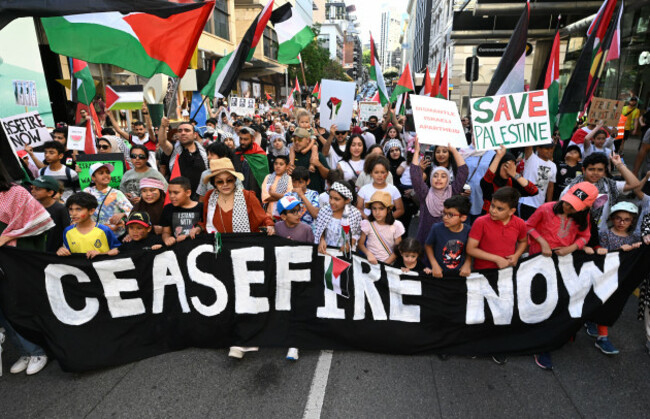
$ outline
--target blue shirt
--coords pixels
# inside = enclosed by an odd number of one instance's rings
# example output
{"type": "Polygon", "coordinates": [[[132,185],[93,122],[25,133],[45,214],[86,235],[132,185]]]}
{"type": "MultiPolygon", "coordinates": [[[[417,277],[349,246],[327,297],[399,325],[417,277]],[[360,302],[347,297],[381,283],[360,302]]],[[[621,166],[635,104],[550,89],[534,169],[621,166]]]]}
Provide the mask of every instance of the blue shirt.
{"type": "Polygon", "coordinates": [[[471,200],[471,207],[470,214],[475,215],[481,215],[483,203],[483,198],[480,181],[486,173],[495,154],[495,152],[491,150],[485,152],[482,156],[473,156],[465,158],[465,160],[469,173],[466,183],[470,185],[471,189],[470,202],[471,200]]]}

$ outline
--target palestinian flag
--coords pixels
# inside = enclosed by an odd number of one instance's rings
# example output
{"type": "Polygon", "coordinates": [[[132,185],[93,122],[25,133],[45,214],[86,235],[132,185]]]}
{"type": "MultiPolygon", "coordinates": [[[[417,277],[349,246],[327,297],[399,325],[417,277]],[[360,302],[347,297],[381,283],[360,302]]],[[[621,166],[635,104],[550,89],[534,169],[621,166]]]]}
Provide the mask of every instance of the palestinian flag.
{"type": "Polygon", "coordinates": [[[315,35],[311,29],[305,21],[290,3],[286,3],[274,11],[271,15],[270,20],[273,24],[277,34],[279,46],[277,62],[284,64],[299,64],[299,53],[314,40],[315,35]]]}
{"type": "Polygon", "coordinates": [[[409,64],[407,63],[405,68],[399,80],[397,85],[394,89],[392,93],[390,101],[395,102],[398,96],[406,93],[414,91],[414,87],[413,78],[411,73],[409,64]]]}
{"type": "Polygon", "coordinates": [[[272,99],[272,98],[269,93],[265,92],[266,97],[267,101],[271,101],[272,99]]]}
{"type": "Polygon", "coordinates": [[[431,93],[430,94],[431,97],[438,97],[439,95],[440,88],[441,70],[441,63],[439,63],[436,73],[433,80],[431,93]]]}
{"type": "Polygon", "coordinates": [[[556,118],[558,110],[559,100],[559,78],[560,56],[560,38],[559,31],[556,31],[555,37],[547,67],[543,88],[548,91],[548,97],[550,124],[551,131],[556,126],[556,118]]]}
{"type": "Polygon", "coordinates": [[[233,52],[220,59],[208,82],[201,91],[202,95],[210,97],[224,97],[228,96],[234,85],[245,62],[250,61],[261,38],[271,15],[273,7],[274,0],[269,0],[265,7],[257,16],[245,33],[242,39],[233,52]]]}
{"type": "Polygon", "coordinates": [[[293,111],[295,103],[294,95],[295,91],[295,87],[287,98],[287,101],[285,105],[283,105],[283,109],[285,109],[288,111],[293,111]]]}
{"type": "Polygon", "coordinates": [[[445,68],[444,75],[442,76],[439,88],[438,96],[437,97],[445,99],[449,99],[449,92],[448,71],[448,63],[447,61],[445,68]]]}
{"type": "Polygon", "coordinates": [[[320,95],[320,89],[319,82],[317,82],[312,92],[312,96],[316,98],[317,97],[320,95]]]}
{"type": "Polygon", "coordinates": [[[88,66],[87,62],[72,58],[72,81],[71,85],[72,101],[88,105],[90,105],[96,94],[95,84],[88,66]]]}
{"type": "Polygon", "coordinates": [[[376,91],[372,98],[369,100],[373,102],[380,103],[380,100],[379,91],[376,91]]]}
{"type": "Polygon", "coordinates": [[[106,96],[106,109],[111,110],[136,110],[141,109],[144,98],[143,85],[119,85],[111,86],[107,85],[105,90],[106,96]]]}
{"type": "Polygon", "coordinates": [[[178,9],[178,4],[163,0],[95,0],[91,1],[85,0],[22,0],[18,1],[6,0],[0,0],[0,30],[13,20],[20,17],[47,17],[62,16],[74,14],[95,13],[117,11],[122,13],[141,12],[171,13],[178,9]]]}
{"type": "Polygon", "coordinates": [[[325,273],[325,287],[328,289],[333,291],[337,294],[346,298],[350,297],[347,274],[343,280],[342,276],[346,270],[350,267],[351,264],[334,256],[326,255],[325,260],[327,267],[325,273]]]}
{"type": "Polygon", "coordinates": [[[243,152],[241,150],[235,153],[240,157],[242,162],[245,160],[248,164],[255,179],[260,187],[262,187],[265,178],[269,173],[268,159],[266,154],[259,144],[253,142],[250,148],[243,152]]]}
{"type": "Polygon", "coordinates": [[[577,61],[570,79],[565,88],[558,110],[560,117],[558,125],[561,139],[568,140],[571,138],[577,119],[579,113],[583,108],[585,102],[589,79],[589,75],[592,63],[592,56],[597,30],[597,28],[602,24],[601,15],[597,15],[595,19],[596,23],[596,30],[592,30],[591,35],[589,35],[577,61]]]}
{"type": "Polygon", "coordinates": [[[340,109],[342,104],[341,100],[335,97],[331,97],[329,101],[327,102],[327,106],[330,110],[330,115],[329,119],[332,120],[336,117],[340,109]]]}
{"type": "Polygon", "coordinates": [[[429,68],[427,65],[425,72],[423,83],[423,86],[419,94],[419,95],[426,96],[431,96],[432,88],[431,76],[430,75],[429,68]]]}
{"type": "Polygon", "coordinates": [[[530,8],[528,0],[525,7],[493,76],[486,92],[485,96],[492,96],[510,93],[524,92],[524,77],[526,46],[530,8]]]}
{"type": "Polygon", "coordinates": [[[378,91],[381,105],[384,106],[389,103],[389,99],[382,71],[374,41],[370,32],[370,46],[371,50],[370,55],[371,60],[370,73],[370,78],[377,82],[378,91]]]}
{"type": "Polygon", "coordinates": [[[302,94],[301,90],[300,85],[298,79],[298,77],[296,76],[294,84],[294,93],[302,94]]]}
{"type": "MultiPolygon", "coordinates": [[[[171,174],[169,179],[171,180],[176,178],[182,176],[180,168],[179,157],[180,157],[180,153],[176,155],[172,169],[171,174]]],[[[169,190],[166,194],[166,199],[165,197],[164,205],[171,203],[169,194],[169,190]]]]}
{"type": "MultiPolygon", "coordinates": [[[[214,0],[208,2],[185,4],[175,4],[174,8],[167,8],[162,11],[154,10],[123,14],[118,12],[89,13],[47,18],[41,20],[49,41],[50,48],[53,52],[94,63],[112,64],[145,77],[151,77],[158,72],[173,77],[182,77],[187,69],[206,22],[214,6],[214,0]]],[[[133,3],[140,4],[139,0],[133,3]]]]}

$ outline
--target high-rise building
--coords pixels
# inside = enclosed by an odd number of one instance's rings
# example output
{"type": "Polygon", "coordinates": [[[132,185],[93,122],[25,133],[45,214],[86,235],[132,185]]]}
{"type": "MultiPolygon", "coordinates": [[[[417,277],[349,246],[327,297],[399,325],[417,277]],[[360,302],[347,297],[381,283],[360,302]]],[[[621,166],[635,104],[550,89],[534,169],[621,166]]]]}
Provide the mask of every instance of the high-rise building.
{"type": "Polygon", "coordinates": [[[397,52],[401,46],[400,42],[401,26],[401,14],[395,8],[382,13],[380,41],[378,48],[378,52],[381,63],[384,68],[393,67],[399,68],[399,63],[401,60],[401,50],[397,52]]]}

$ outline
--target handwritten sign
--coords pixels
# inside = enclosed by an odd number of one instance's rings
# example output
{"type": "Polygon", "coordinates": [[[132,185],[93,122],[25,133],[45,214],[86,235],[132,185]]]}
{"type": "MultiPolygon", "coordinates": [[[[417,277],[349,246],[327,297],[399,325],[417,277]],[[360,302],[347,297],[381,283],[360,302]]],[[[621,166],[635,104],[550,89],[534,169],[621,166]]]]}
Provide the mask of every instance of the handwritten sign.
{"type": "Polygon", "coordinates": [[[380,121],[383,116],[383,108],[380,103],[374,102],[359,102],[359,112],[360,120],[365,122],[368,121],[371,116],[376,116],[380,121]]]}
{"type": "Polygon", "coordinates": [[[38,112],[34,111],[1,119],[3,129],[7,137],[16,149],[23,149],[25,145],[36,147],[41,145],[47,141],[51,141],[51,137],[45,125],[38,112]]]}
{"type": "Polygon", "coordinates": [[[446,146],[450,143],[453,147],[460,148],[467,147],[467,143],[456,103],[448,100],[417,95],[409,95],[413,116],[414,123],[420,144],[437,145],[441,145],[446,146]]]}
{"type": "Polygon", "coordinates": [[[85,149],[86,127],[69,126],[68,129],[67,148],[71,150],[77,150],[84,151],[85,149]]]}
{"type": "Polygon", "coordinates": [[[507,148],[525,147],[551,143],[553,141],[549,118],[547,90],[534,91],[470,99],[471,112],[475,141],[476,150],[485,150],[496,149],[503,145],[507,148]]]}
{"type": "Polygon", "coordinates": [[[104,153],[102,154],[81,154],[77,156],[76,164],[82,171],[78,174],[81,189],[83,190],[89,186],[91,182],[91,177],[89,172],[90,166],[98,162],[112,164],[114,169],[111,173],[111,181],[109,186],[118,190],[124,173],[124,155],[120,153],[104,153]]]}
{"type": "Polygon", "coordinates": [[[236,114],[240,116],[251,116],[255,114],[255,98],[248,98],[232,96],[231,95],[229,105],[230,103],[230,112],[236,114]]]}
{"type": "Polygon", "coordinates": [[[617,126],[619,120],[623,109],[624,102],[619,100],[603,99],[604,98],[593,97],[590,106],[587,123],[597,125],[601,123],[605,126],[612,127],[617,126]]]}

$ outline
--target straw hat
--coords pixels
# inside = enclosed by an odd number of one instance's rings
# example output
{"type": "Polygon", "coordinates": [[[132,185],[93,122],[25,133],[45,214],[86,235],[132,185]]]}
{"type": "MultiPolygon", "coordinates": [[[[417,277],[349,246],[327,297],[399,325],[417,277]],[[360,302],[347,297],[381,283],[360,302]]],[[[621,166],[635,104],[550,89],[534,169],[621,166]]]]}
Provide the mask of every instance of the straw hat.
{"type": "Polygon", "coordinates": [[[204,183],[208,183],[211,179],[220,174],[224,172],[228,172],[241,181],[245,180],[244,179],[244,175],[236,171],[235,170],[231,160],[228,158],[222,158],[218,159],[210,160],[210,169],[211,173],[204,178],[204,183]]]}
{"type": "Polygon", "coordinates": [[[392,198],[390,193],[381,190],[375,192],[367,202],[365,202],[365,207],[370,208],[373,203],[382,203],[385,207],[389,208],[393,208],[392,198]]]}

